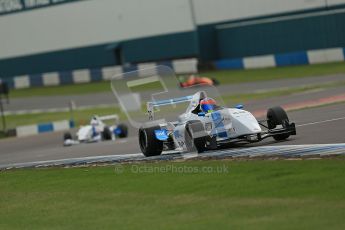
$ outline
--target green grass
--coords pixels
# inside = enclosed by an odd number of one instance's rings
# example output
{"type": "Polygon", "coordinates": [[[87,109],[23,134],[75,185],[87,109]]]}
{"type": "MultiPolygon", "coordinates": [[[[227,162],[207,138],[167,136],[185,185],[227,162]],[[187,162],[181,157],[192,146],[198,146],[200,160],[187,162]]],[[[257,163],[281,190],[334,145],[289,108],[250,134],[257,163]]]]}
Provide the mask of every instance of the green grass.
{"type": "Polygon", "coordinates": [[[102,81],[104,82],[96,82],[84,84],[66,85],[61,86],[41,87],[13,90],[10,93],[10,98],[18,98],[38,96],[56,96],[69,95],[86,94],[95,93],[110,92],[111,90],[110,82],[106,81],[102,81]]]}
{"type": "Polygon", "coordinates": [[[164,91],[164,88],[162,84],[160,83],[162,82],[155,81],[157,82],[152,82],[148,83],[133,87],[130,88],[131,92],[133,92],[133,93],[146,91],[159,90],[164,91]]]}
{"type": "Polygon", "coordinates": [[[345,85],[345,81],[343,82],[338,82],[326,84],[299,87],[291,88],[285,88],[262,92],[254,93],[249,93],[232,95],[228,95],[222,96],[223,99],[228,105],[232,103],[245,103],[252,100],[257,100],[270,98],[282,96],[286,96],[295,94],[300,93],[304,93],[309,91],[320,90],[337,87],[345,85]]]}
{"type": "MultiPolygon", "coordinates": [[[[213,77],[219,80],[223,84],[228,84],[258,81],[265,81],[278,79],[293,78],[315,76],[324,76],[332,74],[345,73],[345,61],[340,63],[336,63],[313,65],[288,67],[246,70],[235,70],[219,71],[203,72],[199,75],[213,77]]],[[[85,94],[105,92],[110,92],[110,82],[94,82],[94,83],[48,87],[33,88],[25,89],[13,90],[10,95],[11,98],[29,97],[36,96],[51,96],[66,95],[85,94]]]]}
{"type": "MultiPolygon", "coordinates": [[[[70,112],[56,112],[54,113],[44,113],[30,114],[14,115],[10,115],[6,116],[6,121],[8,129],[14,128],[18,126],[25,125],[50,122],[62,120],[68,120],[72,118],[70,112]]],[[[90,120],[93,115],[97,115],[101,116],[105,115],[118,114],[123,121],[124,115],[120,112],[119,108],[113,107],[106,108],[96,108],[81,110],[74,111],[74,120],[79,124],[87,124],[90,120]]],[[[2,128],[2,124],[0,124],[0,131],[2,128]]]]}
{"type": "Polygon", "coordinates": [[[281,79],[298,78],[302,77],[325,76],[335,74],[345,73],[345,62],[341,62],[339,63],[333,63],[312,65],[298,66],[294,66],[274,68],[257,69],[247,70],[234,70],[214,71],[202,73],[202,75],[216,78],[223,84],[230,84],[247,82],[260,81],[265,81],[281,79]]]}
{"type": "Polygon", "coordinates": [[[5,134],[1,129],[0,134],[0,139],[5,138],[7,136],[5,134]]]}
{"type": "Polygon", "coordinates": [[[333,159],[294,161],[208,161],[198,162],[145,164],[140,166],[150,167],[173,168],[193,167],[200,169],[204,167],[227,167],[229,173],[177,173],[177,171],[165,173],[136,173],[131,171],[132,165],[125,165],[123,174],[115,173],[115,166],[65,169],[41,169],[4,171],[0,173],[0,229],[170,229],[275,229],[345,229],[345,158],[333,159]]]}

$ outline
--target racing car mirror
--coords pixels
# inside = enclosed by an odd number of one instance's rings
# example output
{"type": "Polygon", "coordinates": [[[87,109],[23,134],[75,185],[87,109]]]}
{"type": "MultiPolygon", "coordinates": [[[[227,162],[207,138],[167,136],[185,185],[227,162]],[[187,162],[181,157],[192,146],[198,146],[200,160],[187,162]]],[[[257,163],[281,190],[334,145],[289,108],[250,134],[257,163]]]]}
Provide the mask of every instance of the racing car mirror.
{"type": "MultiPolygon", "coordinates": [[[[142,69],[113,76],[111,82],[111,88],[123,112],[124,112],[132,126],[138,128],[145,126],[152,126],[170,122],[176,122],[182,119],[187,110],[192,110],[197,109],[200,100],[207,97],[212,98],[217,101],[217,106],[223,106],[224,103],[216,87],[212,86],[194,86],[186,88],[180,88],[178,79],[173,70],[167,66],[157,66],[153,68],[142,69]],[[200,98],[196,98],[195,94],[202,91],[200,98]]],[[[198,112],[203,112],[202,111],[195,112],[198,117],[198,112]]]]}

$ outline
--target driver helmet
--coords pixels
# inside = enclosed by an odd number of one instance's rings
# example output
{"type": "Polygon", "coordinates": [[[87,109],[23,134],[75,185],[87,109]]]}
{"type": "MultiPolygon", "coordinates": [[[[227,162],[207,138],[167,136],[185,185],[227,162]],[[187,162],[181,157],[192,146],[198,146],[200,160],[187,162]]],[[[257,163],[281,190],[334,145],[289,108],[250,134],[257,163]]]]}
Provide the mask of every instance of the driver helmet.
{"type": "Polygon", "coordinates": [[[92,126],[98,126],[100,124],[99,119],[96,115],[94,115],[91,120],[90,123],[92,126]]]}
{"type": "Polygon", "coordinates": [[[200,107],[202,111],[206,113],[214,111],[216,106],[216,101],[214,99],[210,98],[205,98],[200,101],[200,107]]]}

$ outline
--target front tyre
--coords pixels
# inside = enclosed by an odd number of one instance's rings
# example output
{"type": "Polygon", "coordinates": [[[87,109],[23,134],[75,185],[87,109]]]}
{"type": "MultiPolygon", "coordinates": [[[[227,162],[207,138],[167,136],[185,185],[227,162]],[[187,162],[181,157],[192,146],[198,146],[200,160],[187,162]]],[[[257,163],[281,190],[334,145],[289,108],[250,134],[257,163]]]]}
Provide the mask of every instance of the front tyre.
{"type": "Polygon", "coordinates": [[[109,127],[105,126],[107,127],[104,127],[104,129],[102,133],[102,140],[112,140],[112,133],[109,127]]]}
{"type": "Polygon", "coordinates": [[[192,152],[196,151],[199,153],[201,153],[207,150],[206,145],[207,139],[207,135],[205,131],[204,127],[201,121],[195,120],[196,121],[191,121],[187,122],[185,132],[185,141],[186,147],[188,152],[192,152]]]}
{"type": "MultiPolygon", "coordinates": [[[[267,120],[268,128],[270,129],[274,129],[278,126],[276,125],[281,125],[284,127],[282,128],[287,128],[289,124],[289,119],[285,110],[279,106],[275,106],[277,107],[270,108],[267,112],[267,120]]],[[[286,134],[279,134],[273,135],[273,138],[278,141],[281,141],[286,139],[291,135],[288,133],[284,133],[286,134]]]]}
{"type": "Polygon", "coordinates": [[[163,150],[163,142],[159,140],[156,139],[154,130],[160,130],[160,126],[153,126],[155,127],[144,128],[140,128],[139,131],[139,142],[140,148],[142,152],[146,157],[155,156],[161,155],[161,154],[163,150]]]}
{"type": "Polygon", "coordinates": [[[65,134],[64,132],[63,139],[64,141],[68,140],[72,140],[73,138],[72,139],[72,134],[70,132],[66,132],[65,134]]]}
{"type": "Polygon", "coordinates": [[[213,78],[211,79],[212,81],[214,86],[218,86],[220,83],[217,79],[213,78]]]}

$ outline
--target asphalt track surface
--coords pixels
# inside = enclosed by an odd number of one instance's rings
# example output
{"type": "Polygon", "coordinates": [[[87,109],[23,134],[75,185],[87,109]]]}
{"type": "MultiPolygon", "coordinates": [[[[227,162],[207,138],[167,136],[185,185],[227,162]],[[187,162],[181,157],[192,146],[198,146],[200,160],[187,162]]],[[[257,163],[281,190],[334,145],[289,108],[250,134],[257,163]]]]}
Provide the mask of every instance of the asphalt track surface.
{"type": "MultiPolygon", "coordinates": [[[[135,129],[130,129],[130,137],[125,139],[120,139],[113,142],[106,142],[80,145],[69,147],[62,147],[62,133],[54,133],[28,137],[22,138],[11,138],[0,141],[0,165],[4,165],[29,162],[53,160],[83,157],[131,154],[139,153],[138,140],[136,136],[137,132],[135,129]]],[[[259,143],[243,146],[233,147],[240,149],[258,146],[286,146],[313,144],[345,143],[345,103],[330,105],[321,107],[289,112],[290,120],[295,122],[297,126],[297,136],[290,137],[287,141],[277,142],[272,139],[267,139],[259,143]]]]}
{"type": "MultiPolygon", "coordinates": [[[[69,95],[53,96],[41,97],[19,98],[11,99],[10,104],[5,104],[5,111],[12,112],[30,110],[38,110],[61,109],[68,109],[68,106],[71,100],[75,102],[77,106],[97,106],[101,104],[106,105],[113,105],[117,103],[114,95],[112,94],[109,82],[109,92],[99,93],[84,95],[69,95]]],[[[275,90],[282,88],[291,88],[324,84],[339,82],[345,82],[345,75],[343,74],[336,75],[315,77],[310,77],[287,79],[253,82],[230,85],[221,85],[218,87],[219,93],[223,95],[260,92],[264,91],[275,90]]]]}

